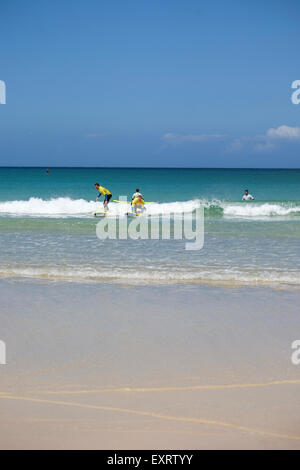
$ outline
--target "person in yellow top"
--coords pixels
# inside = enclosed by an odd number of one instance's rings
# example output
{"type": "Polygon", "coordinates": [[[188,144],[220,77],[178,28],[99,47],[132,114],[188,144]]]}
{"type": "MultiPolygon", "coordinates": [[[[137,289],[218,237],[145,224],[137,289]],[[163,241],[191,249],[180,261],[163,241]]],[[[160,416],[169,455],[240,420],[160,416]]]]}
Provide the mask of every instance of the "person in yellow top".
{"type": "Polygon", "coordinates": [[[99,193],[97,197],[96,196],[96,201],[102,196],[100,195],[104,195],[104,200],[103,204],[105,212],[106,211],[108,211],[108,204],[110,200],[112,197],[112,195],[110,191],[102,186],[99,185],[99,183],[95,183],[94,186],[97,190],[99,193]]]}
{"type": "Polygon", "coordinates": [[[145,206],[145,203],[142,197],[142,195],[138,195],[134,200],[133,198],[132,204],[131,202],[133,212],[137,213],[138,212],[143,212],[145,209],[144,204],[145,206]]]}

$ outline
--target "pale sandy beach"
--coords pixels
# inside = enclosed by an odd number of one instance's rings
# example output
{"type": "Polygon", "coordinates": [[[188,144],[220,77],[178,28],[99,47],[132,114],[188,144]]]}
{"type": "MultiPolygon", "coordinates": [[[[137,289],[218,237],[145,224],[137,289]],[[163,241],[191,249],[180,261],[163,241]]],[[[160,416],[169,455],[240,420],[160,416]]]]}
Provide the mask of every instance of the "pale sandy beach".
{"type": "Polygon", "coordinates": [[[225,448],[300,449],[299,395],[300,389],[300,367],[291,363],[291,344],[299,335],[299,306],[300,293],[259,288],[231,289],[202,286],[131,287],[103,284],[53,283],[11,280],[0,282],[1,338],[7,345],[7,364],[0,366],[1,387],[0,392],[0,448],[5,449],[203,449],[225,448]]]}

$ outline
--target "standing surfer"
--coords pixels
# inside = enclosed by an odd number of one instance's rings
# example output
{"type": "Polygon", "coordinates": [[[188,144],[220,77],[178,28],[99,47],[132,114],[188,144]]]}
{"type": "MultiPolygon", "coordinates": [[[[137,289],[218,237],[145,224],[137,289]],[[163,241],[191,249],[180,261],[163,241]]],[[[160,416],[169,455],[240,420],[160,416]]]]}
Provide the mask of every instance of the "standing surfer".
{"type": "Polygon", "coordinates": [[[110,191],[102,186],[99,185],[99,183],[95,183],[94,186],[97,190],[99,193],[97,197],[96,198],[96,202],[102,195],[104,196],[104,200],[103,204],[104,208],[104,211],[108,211],[108,204],[110,200],[112,197],[112,195],[110,191]]]}
{"type": "Polygon", "coordinates": [[[139,196],[141,196],[143,200],[143,195],[141,194],[139,189],[137,188],[135,193],[133,194],[131,199],[132,201],[139,196]]]}

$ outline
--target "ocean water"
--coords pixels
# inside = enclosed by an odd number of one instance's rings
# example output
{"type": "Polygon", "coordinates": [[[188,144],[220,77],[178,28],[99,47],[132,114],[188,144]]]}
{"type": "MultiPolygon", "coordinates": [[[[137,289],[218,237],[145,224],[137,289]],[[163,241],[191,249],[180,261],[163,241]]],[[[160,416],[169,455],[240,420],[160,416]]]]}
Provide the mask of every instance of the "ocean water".
{"type": "MultiPolygon", "coordinates": [[[[54,281],[111,282],[131,284],[166,283],[202,283],[233,286],[248,285],[266,285],[276,288],[300,289],[300,170],[179,169],[152,169],[52,168],[48,175],[44,168],[0,168],[0,276],[5,278],[49,279],[54,281]],[[138,186],[148,203],[146,213],[161,220],[165,217],[180,218],[182,214],[192,213],[197,207],[204,206],[204,247],[197,251],[186,251],[185,246],[186,240],[140,240],[99,240],[96,235],[96,225],[100,221],[93,216],[94,212],[104,210],[101,202],[94,202],[97,193],[93,186],[96,181],[111,190],[114,200],[126,195],[129,199],[138,186]],[[245,187],[255,196],[255,201],[241,202],[245,187]]],[[[130,206],[111,202],[109,217],[120,221],[130,206]]]]}

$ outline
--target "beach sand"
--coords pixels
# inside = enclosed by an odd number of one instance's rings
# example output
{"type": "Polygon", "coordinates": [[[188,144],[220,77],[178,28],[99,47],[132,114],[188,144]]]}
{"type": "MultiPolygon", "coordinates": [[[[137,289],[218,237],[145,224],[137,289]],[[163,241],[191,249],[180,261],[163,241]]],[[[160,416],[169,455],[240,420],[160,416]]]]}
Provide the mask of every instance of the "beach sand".
{"type": "Polygon", "coordinates": [[[6,342],[8,364],[0,366],[0,449],[296,449],[300,449],[300,366],[293,365],[291,343],[300,337],[299,306],[300,293],[258,287],[238,289],[193,285],[137,286],[106,284],[60,283],[13,279],[0,281],[0,339],[6,342]]]}

